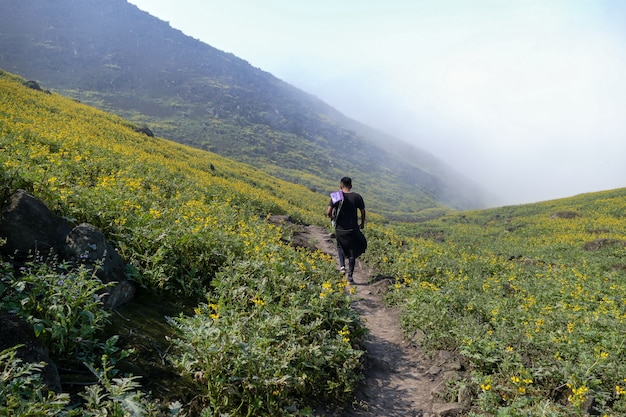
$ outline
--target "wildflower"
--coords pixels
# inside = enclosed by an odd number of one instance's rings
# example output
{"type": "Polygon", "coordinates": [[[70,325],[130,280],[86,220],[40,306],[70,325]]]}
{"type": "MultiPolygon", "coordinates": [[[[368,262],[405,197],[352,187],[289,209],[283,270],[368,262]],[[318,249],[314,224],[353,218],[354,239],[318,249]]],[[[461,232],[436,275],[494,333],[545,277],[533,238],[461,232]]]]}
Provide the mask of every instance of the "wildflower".
{"type": "Polygon", "coordinates": [[[160,211],[153,208],[150,208],[149,211],[150,216],[154,218],[158,218],[160,217],[162,213],[160,211]]]}
{"type": "Polygon", "coordinates": [[[491,384],[492,382],[491,378],[486,378],[483,384],[480,384],[480,388],[484,391],[486,392],[491,390],[492,386],[491,384]]]}
{"type": "Polygon", "coordinates": [[[567,386],[571,389],[572,393],[568,397],[568,401],[574,405],[574,406],[579,407],[586,401],[586,395],[589,390],[585,385],[581,386],[582,387],[575,388],[570,384],[568,382],[567,386]]]}

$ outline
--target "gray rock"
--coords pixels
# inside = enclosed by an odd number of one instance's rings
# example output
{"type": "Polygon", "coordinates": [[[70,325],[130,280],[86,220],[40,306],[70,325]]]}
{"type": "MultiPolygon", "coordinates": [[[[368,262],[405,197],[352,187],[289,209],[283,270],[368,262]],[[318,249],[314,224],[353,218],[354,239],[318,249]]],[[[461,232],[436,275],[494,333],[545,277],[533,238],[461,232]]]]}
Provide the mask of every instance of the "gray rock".
{"type": "Polygon", "coordinates": [[[0,333],[2,336],[0,339],[0,351],[19,345],[23,345],[17,351],[17,357],[27,363],[37,363],[44,362],[46,363],[41,372],[42,382],[52,391],[57,392],[61,392],[61,382],[57,367],[50,357],[47,349],[35,336],[32,326],[24,320],[8,312],[0,312],[0,333]]]}
{"type": "Polygon", "coordinates": [[[125,266],[120,256],[107,241],[103,233],[94,226],[86,223],[81,224],[75,227],[71,222],[51,212],[45,204],[23,190],[18,190],[9,197],[7,205],[0,210],[0,237],[7,242],[0,247],[0,254],[17,262],[22,262],[33,256],[38,256],[44,261],[55,257],[60,261],[69,261],[75,265],[83,265],[96,272],[95,275],[104,283],[116,283],[104,298],[105,307],[113,309],[131,300],[135,292],[135,287],[125,277],[125,266]]]}

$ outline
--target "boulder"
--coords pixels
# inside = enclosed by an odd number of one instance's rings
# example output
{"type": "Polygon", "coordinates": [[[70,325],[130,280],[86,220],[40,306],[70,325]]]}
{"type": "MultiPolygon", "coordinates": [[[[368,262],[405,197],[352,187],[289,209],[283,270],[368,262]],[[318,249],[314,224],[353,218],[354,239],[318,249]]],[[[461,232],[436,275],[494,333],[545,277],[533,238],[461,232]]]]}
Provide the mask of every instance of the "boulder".
{"type": "Polygon", "coordinates": [[[150,137],[154,137],[154,133],[147,127],[141,127],[143,128],[138,128],[134,129],[135,131],[136,132],[144,134],[150,137]]]}
{"type": "Polygon", "coordinates": [[[0,237],[6,240],[5,245],[0,247],[1,252],[12,257],[17,260],[23,260],[35,254],[47,255],[52,251],[58,251],[65,243],[65,238],[71,229],[71,224],[64,219],[51,212],[46,205],[23,190],[18,190],[11,195],[7,204],[0,213],[0,237]]]}
{"type": "Polygon", "coordinates": [[[62,261],[69,261],[76,265],[84,265],[92,270],[96,271],[96,276],[104,283],[116,282],[115,286],[109,288],[107,296],[103,298],[106,307],[113,309],[131,300],[135,292],[135,287],[125,277],[125,266],[120,256],[107,241],[103,233],[94,226],[86,223],[75,226],[65,219],[51,212],[46,205],[23,190],[18,190],[9,197],[8,203],[0,212],[0,238],[5,239],[5,244],[0,246],[0,254],[16,262],[22,262],[38,255],[42,260],[55,259],[62,261]]]}
{"type": "Polygon", "coordinates": [[[107,241],[103,233],[94,226],[87,223],[82,223],[71,230],[66,239],[66,244],[63,251],[63,258],[74,263],[83,265],[95,272],[96,276],[105,284],[113,282],[118,284],[111,288],[103,299],[106,307],[113,308],[126,303],[132,299],[136,288],[125,278],[125,266],[120,256],[107,241]]]}
{"type": "Polygon", "coordinates": [[[36,363],[45,362],[46,364],[42,369],[41,373],[42,381],[51,391],[57,392],[61,392],[61,382],[57,367],[50,358],[47,349],[35,336],[32,326],[24,320],[11,313],[0,311],[0,333],[2,336],[0,339],[0,351],[13,347],[17,345],[23,345],[17,351],[17,357],[27,363],[36,363]]]}

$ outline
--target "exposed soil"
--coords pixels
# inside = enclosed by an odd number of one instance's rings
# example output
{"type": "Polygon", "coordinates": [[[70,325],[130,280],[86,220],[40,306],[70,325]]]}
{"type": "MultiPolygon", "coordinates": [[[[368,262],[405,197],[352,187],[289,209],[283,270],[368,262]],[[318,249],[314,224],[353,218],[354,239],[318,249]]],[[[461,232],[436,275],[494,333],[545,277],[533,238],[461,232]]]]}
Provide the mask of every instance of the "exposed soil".
{"type": "MultiPolygon", "coordinates": [[[[463,408],[459,403],[446,404],[433,393],[441,392],[450,372],[458,372],[461,365],[452,356],[443,352],[434,359],[427,357],[417,345],[404,337],[400,324],[398,310],[385,307],[382,297],[391,280],[376,278],[362,262],[357,261],[353,278],[356,291],[354,297],[353,306],[361,315],[368,332],[365,343],[366,357],[365,378],[357,393],[357,401],[348,409],[326,412],[326,416],[341,417],[366,417],[373,416],[398,417],[402,416],[421,417],[455,415],[463,408]]],[[[305,226],[298,237],[301,243],[308,242],[320,250],[336,258],[336,243],[326,229],[316,226],[305,226]]]]}

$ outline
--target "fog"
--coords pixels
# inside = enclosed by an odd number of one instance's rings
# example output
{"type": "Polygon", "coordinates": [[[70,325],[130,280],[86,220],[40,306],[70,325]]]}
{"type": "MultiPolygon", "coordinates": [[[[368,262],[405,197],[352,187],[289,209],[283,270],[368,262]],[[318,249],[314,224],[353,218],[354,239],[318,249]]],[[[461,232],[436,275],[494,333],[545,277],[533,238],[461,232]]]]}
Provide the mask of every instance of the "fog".
{"type": "Polygon", "coordinates": [[[529,0],[525,1],[401,0],[291,2],[284,0],[247,1],[237,0],[129,0],[135,5],[191,36],[238,57],[323,100],[346,115],[402,139],[434,155],[493,194],[490,206],[535,202],[626,186],[626,166],[622,161],[626,146],[626,2],[615,0],[529,0]]]}

